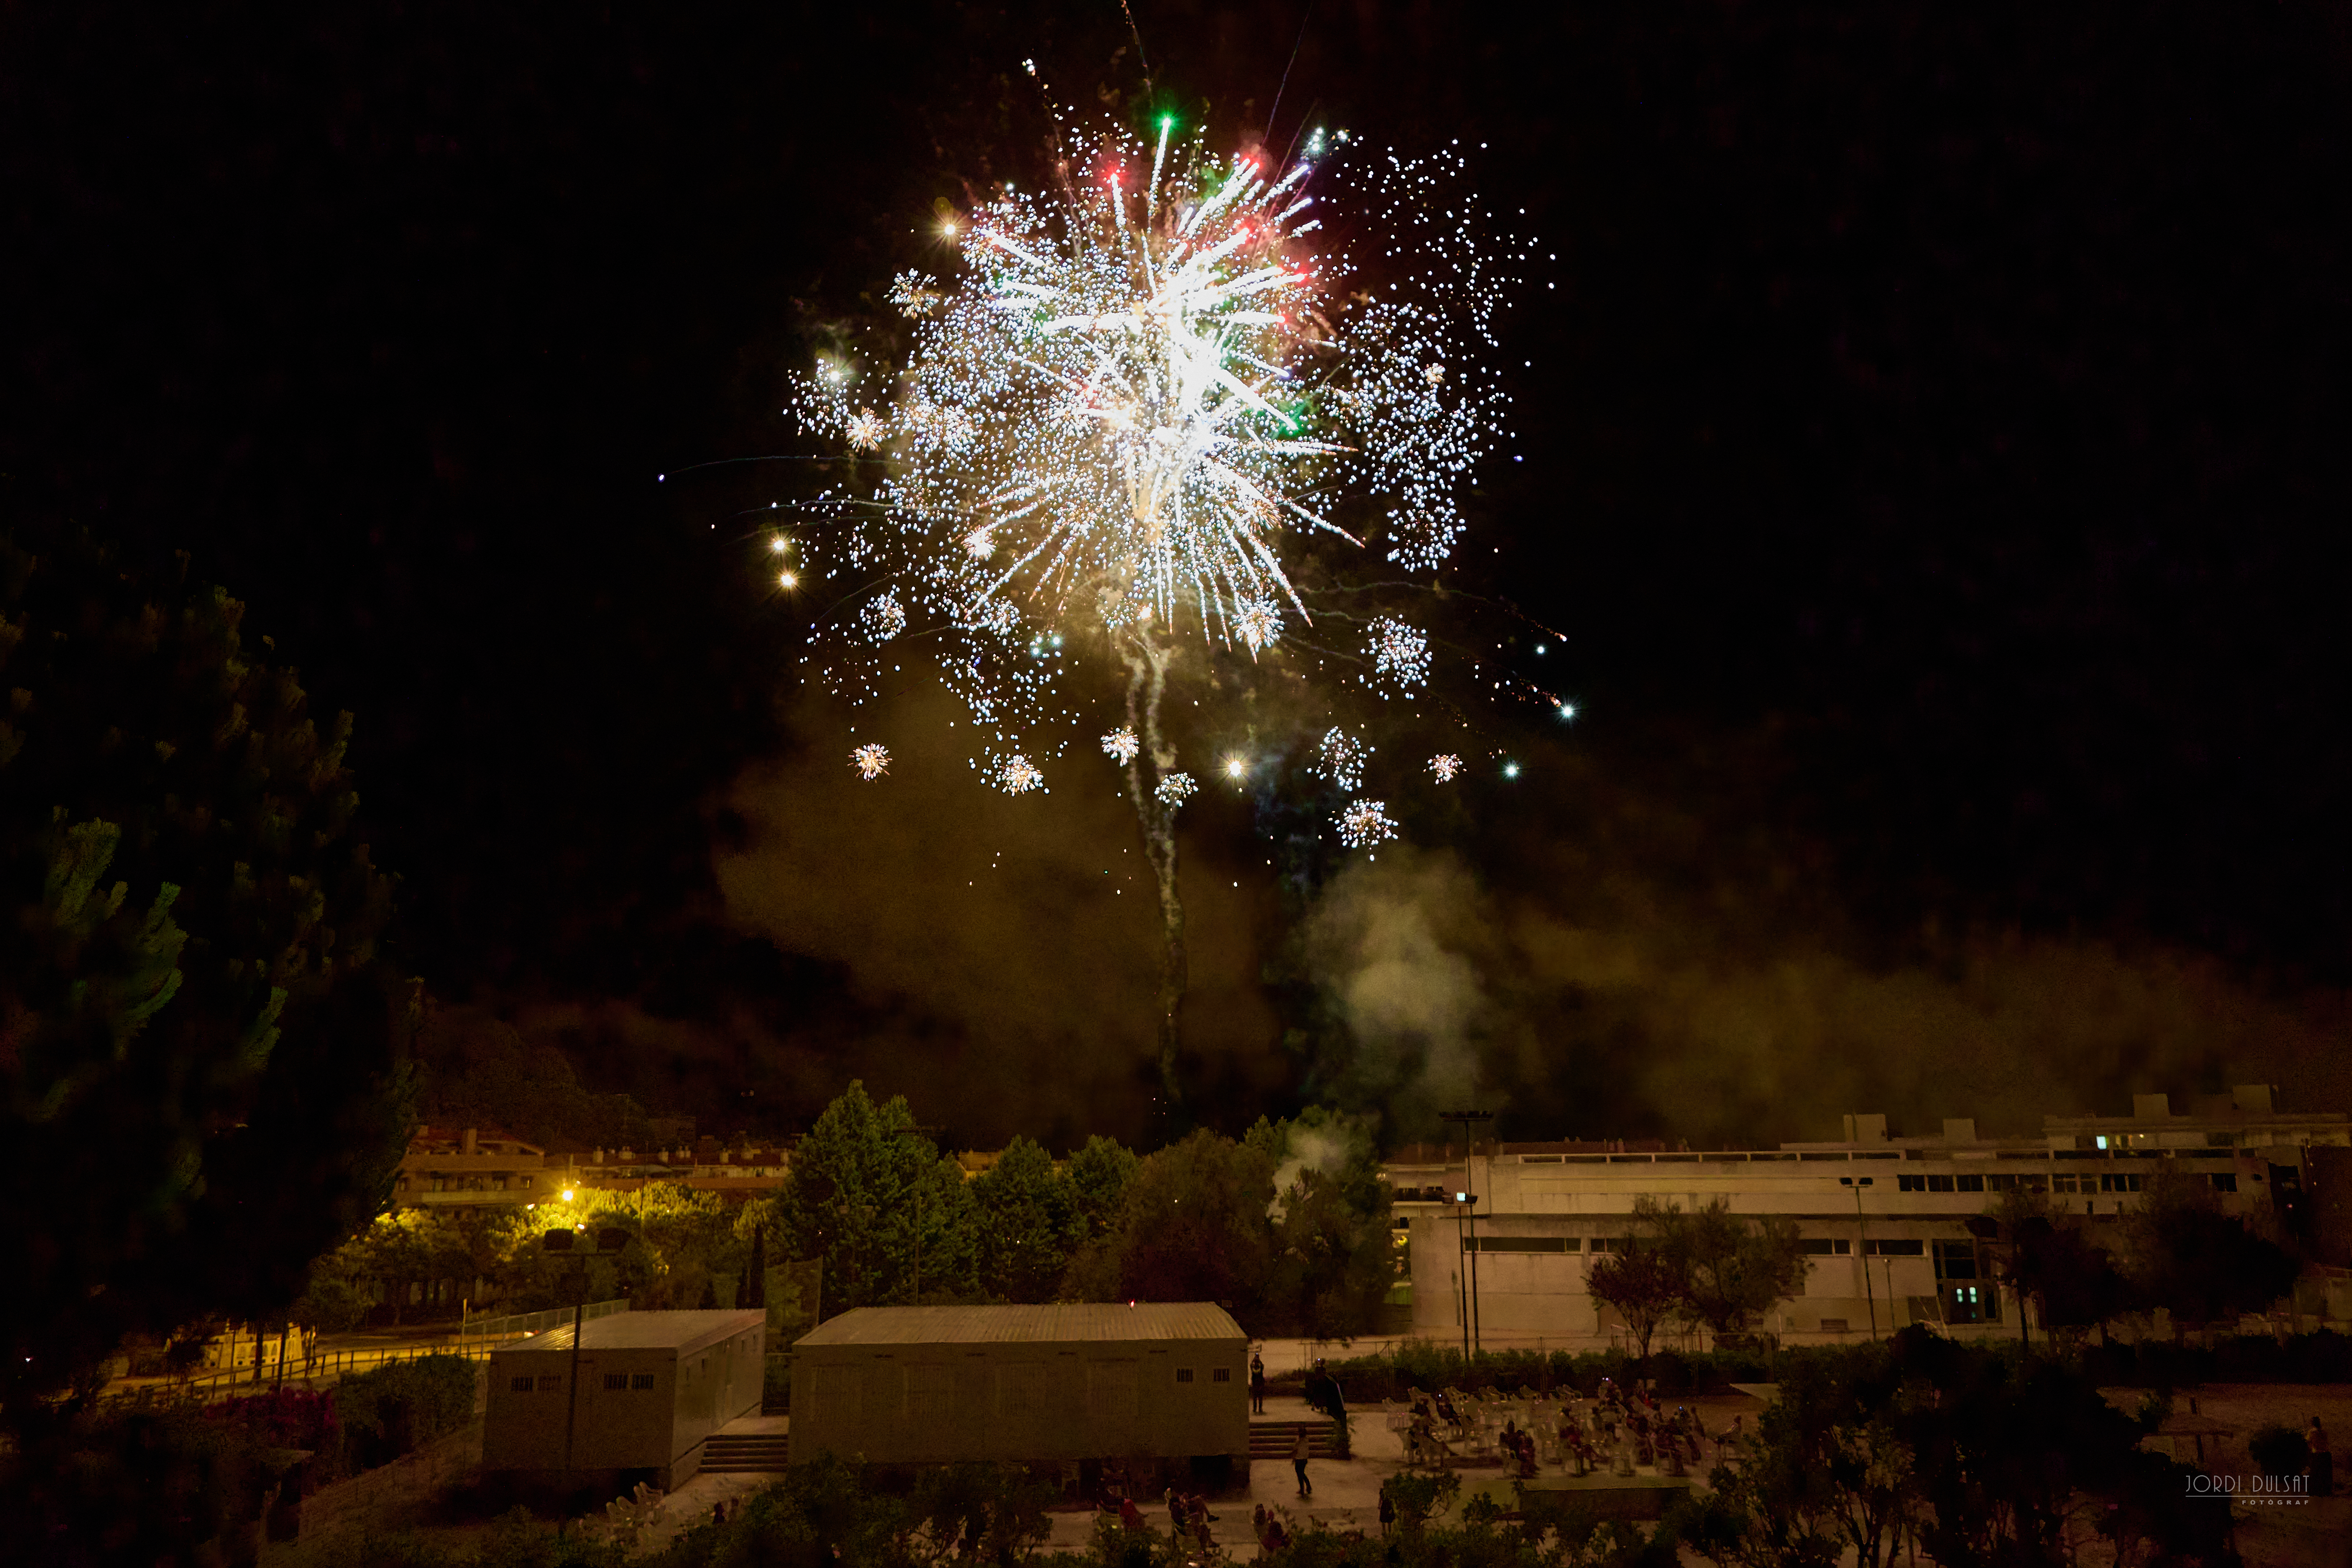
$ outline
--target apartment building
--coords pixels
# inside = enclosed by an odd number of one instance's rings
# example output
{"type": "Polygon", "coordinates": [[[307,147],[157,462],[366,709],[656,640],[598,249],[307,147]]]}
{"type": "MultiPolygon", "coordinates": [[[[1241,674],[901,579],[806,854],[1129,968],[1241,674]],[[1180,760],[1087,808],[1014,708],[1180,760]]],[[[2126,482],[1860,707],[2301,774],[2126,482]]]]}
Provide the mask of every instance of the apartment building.
{"type": "Polygon", "coordinates": [[[415,1131],[395,1179],[394,1206],[431,1208],[468,1215],[484,1210],[520,1207],[558,1198],[575,1180],[574,1155],[551,1151],[498,1130],[424,1126],[415,1131]]]}
{"type": "Polygon", "coordinates": [[[1413,1334],[1458,1342],[1466,1319],[1485,1344],[1601,1343],[1622,1331],[1622,1322],[1582,1285],[1592,1260],[1625,1245],[1635,1201],[1644,1195],[1690,1209],[1722,1199],[1735,1214],[1794,1218],[1814,1263],[1801,1294],[1780,1306],[1764,1327],[1788,1340],[1837,1339],[1926,1321],[1969,1334],[2015,1331],[2016,1304],[1997,1289],[1988,1250],[1965,1226],[2013,1189],[2034,1190],[2102,1229],[2132,1206],[2156,1160],[2210,1181],[2226,1210],[2271,1205],[2291,1224],[2301,1218],[2315,1154],[2352,1153],[2352,1124],[2343,1113],[2282,1112],[2268,1086],[2242,1086],[2228,1096],[2199,1097],[2177,1113],[2165,1095],[2137,1096],[2131,1117],[2048,1117],[2041,1138],[1980,1138],[1972,1120],[1947,1120],[1937,1136],[1891,1137],[1884,1115],[1848,1116],[1840,1141],[1709,1152],[1623,1143],[1511,1143],[1408,1147],[1384,1166],[1410,1260],[1413,1334]]]}

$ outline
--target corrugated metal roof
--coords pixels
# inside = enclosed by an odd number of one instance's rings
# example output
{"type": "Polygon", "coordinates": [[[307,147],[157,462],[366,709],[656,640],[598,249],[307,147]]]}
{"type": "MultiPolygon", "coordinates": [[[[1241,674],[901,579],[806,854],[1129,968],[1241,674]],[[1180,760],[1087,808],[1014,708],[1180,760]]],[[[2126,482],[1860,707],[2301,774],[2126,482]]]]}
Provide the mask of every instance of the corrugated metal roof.
{"type": "Polygon", "coordinates": [[[796,1342],[801,1346],[898,1343],[1060,1342],[1157,1340],[1245,1340],[1242,1329],[1227,1312],[1212,1302],[1178,1303],[1074,1303],[1038,1305],[859,1308],[831,1320],[796,1342]]]}
{"type": "MultiPolygon", "coordinates": [[[[619,1312],[586,1321],[580,1344],[583,1351],[608,1349],[673,1349],[685,1353],[764,1323],[765,1312],[755,1310],[693,1310],[619,1312]]],[[[568,1323],[499,1349],[499,1353],[571,1351],[574,1330],[568,1323]]]]}

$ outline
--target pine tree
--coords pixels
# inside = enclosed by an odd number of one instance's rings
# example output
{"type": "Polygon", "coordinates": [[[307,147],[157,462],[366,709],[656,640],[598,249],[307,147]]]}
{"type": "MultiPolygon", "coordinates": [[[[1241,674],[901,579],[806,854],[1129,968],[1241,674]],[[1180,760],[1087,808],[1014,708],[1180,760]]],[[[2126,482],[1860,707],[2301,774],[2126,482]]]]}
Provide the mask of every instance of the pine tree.
{"type": "Polygon", "coordinates": [[[78,531],[44,528],[37,555],[23,535],[0,537],[0,1171],[16,1201],[0,1212],[0,1247],[11,1280],[0,1298],[0,1415],[15,1422],[47,1410],[47,1394],[91,1381],[95,1367],[130,1331],[162,1332],[211,1312],[251,1321],[281,1315],[301,1293],[309,1264],[361,1226],[386,1200],[410,1122],[404,1040],[412,994],[379,952],[393,886],[372,864],[346,761],[350,715],[320,732],[295,674],[243,647],[240,605],[224,592],[142,580],[78,531]]]}

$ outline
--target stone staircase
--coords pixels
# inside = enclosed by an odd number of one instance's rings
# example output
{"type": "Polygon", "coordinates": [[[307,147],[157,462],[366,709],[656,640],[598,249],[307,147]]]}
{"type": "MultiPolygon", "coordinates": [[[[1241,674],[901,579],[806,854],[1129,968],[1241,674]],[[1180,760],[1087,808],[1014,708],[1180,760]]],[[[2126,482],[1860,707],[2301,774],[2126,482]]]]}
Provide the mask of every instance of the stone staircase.
{"type": "Polygon", "coordinates": [[[789,1467],[789,1436],[783,1432],[729,1434],[721,1431],[707,1437],[700,1469],[703,1473],[747,1473],[781,1472],[789,1467]]]}
{"type": "MultiPolygon", "coordinates": [[[[1251,1422],[1249,1430],[1250,1456],[1252,1459],[1289,1459],[1299,1423],[1256,1418],[1251,1422]]],[[[1328,1419],[1314,1419],[1307,1423],[1312,1458],[1328,1458],[1333,1457],[1333,1426],[1328,1419]]]]}

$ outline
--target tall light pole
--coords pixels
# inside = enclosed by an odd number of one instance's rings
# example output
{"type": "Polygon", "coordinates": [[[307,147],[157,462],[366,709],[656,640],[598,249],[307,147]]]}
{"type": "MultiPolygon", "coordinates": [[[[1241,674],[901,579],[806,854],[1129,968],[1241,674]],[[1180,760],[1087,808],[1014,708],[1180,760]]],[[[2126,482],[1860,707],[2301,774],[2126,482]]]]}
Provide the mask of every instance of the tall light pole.
{"type": "MultiPolygon", "coordinates": [[[[1471,1279],[1459,1263],[1455,1271],[1458,1285],[1457,1299],[1465,1364],[1471,1352],[1471,1279]]],[[[1464,1257],[1474,1257],[1465,1241],[1464,1220],[1475,1207],[1475,1198],[1465,1192],[1454,1194],[1457,1217],[1457,1243],[1464,1257]]]]}
{"type": "Polygon", "coordinates": [[[1863,1189],[1873,1185],[1874,1178],[1867,1176],[1844,1176],[1840,1178],[1840,1184],[1853,1189],[1856,1203],[1858,1227],[1861,1233],[1857,1242],[1859,1263],[1865,1289],[1865,1298],[1874,1342],[1879,1337],[1875,1323],[1874,1301],[1868,1272],[1866,1223],[1863,1207],[1863,1189]]]}
{"type": "Polygon", "coordinates": [[[1441,1114],[1441,1121],[1463,1124],[1465,1138],[1465,1190],[1461,1196],[1467,1207],[1470,1225],[1465,1247],[1467,1258],[1467,1282],[1469,1303],[1468,1324],[1471,1344],[1476,1348],[1483,1349],[1479,1329],[1479,1305],[1477,1292],[1477,1239],[1475,1229],[1475,1168],[1472,1163],[1474,1148],[1471,1131],[1474,1125],[1494,1120],[1494,1113],[1476,1110],[1466,1110],[1441,1114]]]}
{"type": "MultiPolygon", "coordinates": [[[[924,1166],[917,1174],[913,1193],[912,1259],[912,1289],[909,1304],[919,1305],[921,1221],[923,1184],[930,1173],[934,1161],[924,1166]]],[[[938,1129],[931,1127],[908,1126],[892,1130],[896,1135],[914,1137],[920,1143],[927,1142],[938,1129]]]]}
{"type": "MultiPolygon", "coordinates": [[[[567,1488],[572,1474],[579,1387],[579,1369],[584,1318],[588,1254],[576,1247],[576,1233],[571,1229],[553,1229],[543,1234],[543,1250],[549,1253],[571,1255],[578,1266],[573,1272],[575,1304],[574,1334],[571,1348],[564,1460],[567,1488]]],[[[595,1256],[617,1256],[625,1247],[629,1234],[621,1227],[605,1227],[599,1230],[595,1256]]]]}

